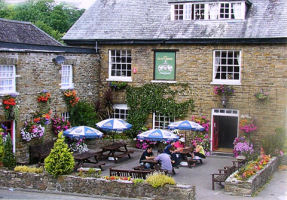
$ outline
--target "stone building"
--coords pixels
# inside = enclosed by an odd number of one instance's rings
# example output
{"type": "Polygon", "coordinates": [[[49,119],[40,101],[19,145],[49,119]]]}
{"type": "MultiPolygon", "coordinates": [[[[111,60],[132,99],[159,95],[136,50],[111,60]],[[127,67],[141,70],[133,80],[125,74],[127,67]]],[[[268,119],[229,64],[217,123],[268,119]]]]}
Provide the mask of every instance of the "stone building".
{"type": "MultiPolygon", "coordinates": [[[[0,19],[0,94],[2,99],[9,95],[16,94],[16,105],[18,109],[17,119],[7,120],[3,111],[2,100],[1,103],[1,109],[0,120],[8,129],[13,139],[14,149],[18,162],[27,162],[29,158],[28,146],[36,142],[34,141],[27,142],[22,140],[20,133],[25,121],[31,121],[36,113],[40,108],[40,103],[37,102],[37,97],[41,91],[46,90],[51,94],[51,98],[50,107],[52,111],[51,117],[57,114],[67,117],[67,109],[63,97],[63,91],[67,89],[75,89],[80,99],[84,99],[91,102],[95,102],[98,94],[99,58],[95,49],[71,47],[64,46],[55,40],[31,23],[0,19]]],[[[47,125],[45,131],[44,140],[51,140],[54,136],[51,131],[51,125],[47,125]]]]}
{"type": "MultiPolygon", "coordinates": [[[[148,83],[161,83],[173,85],[182,84],[188,84],[191,90],[187,97],[194,100],[195,110],[185,118],[190,120],[192,115],[205,116],[212,122],[210,132],[212,151],[225,151],[233,147],[232,143],[235,137],[239,135],[239,120],[245,118],[251,118],[256,120],[257,130],[252,133],[252,138],[258,146],[264,135],[274,133],[275,128],[286,127],[287,77],[287,50],[286,46],[287,30],[287,4],[285,0],[272,1],[268,0],[144,0],[123,1],[117,0],[98,0],[83,15],[66,34],[63,39],[68,45],[100,48],[100,85],[99,96],[101,97],[111,81],[126,82],[132,86],[141,86],[148,83]],[[222,85],[232,86],[235,92],[227,99],[222,99],[213,93],[214,87],[222,85]],[[260,93],[268,93],[268,100],[261,100],[254,95],[260,93]]],[[[162,128],[174,119],[150,112],[150,118],[147,122],[147,127],[162,128]]],[[[126,104],[125,91],[114,96],[115,112],[125,118],[129,108],[126,104]]]]}

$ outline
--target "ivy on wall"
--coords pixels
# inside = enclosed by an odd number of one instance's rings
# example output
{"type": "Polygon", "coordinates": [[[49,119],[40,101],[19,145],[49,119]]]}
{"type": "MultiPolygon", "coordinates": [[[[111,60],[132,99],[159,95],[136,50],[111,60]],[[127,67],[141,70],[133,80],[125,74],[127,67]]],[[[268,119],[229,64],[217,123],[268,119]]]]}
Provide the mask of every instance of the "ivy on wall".
{"type": "Polygon", "coordinates": [[[126,88],[127,92],[127,104],[129,108],[129,113],[127,121],[133,125],[132,129],[128,133],[130,136],[135,137],[145,124],[150,113],[158,112],[164,115],[176,118],[181,118],[185,117],[189,109],[193,110],[194,106],[192,98],[182,103],[176,103],[175,97],[179,95],[186,95],[190,90],[187,84],[158,84],[149,83],[151,84],[146,84],[141,87],[133,87],[129,86],[126,88]]]}

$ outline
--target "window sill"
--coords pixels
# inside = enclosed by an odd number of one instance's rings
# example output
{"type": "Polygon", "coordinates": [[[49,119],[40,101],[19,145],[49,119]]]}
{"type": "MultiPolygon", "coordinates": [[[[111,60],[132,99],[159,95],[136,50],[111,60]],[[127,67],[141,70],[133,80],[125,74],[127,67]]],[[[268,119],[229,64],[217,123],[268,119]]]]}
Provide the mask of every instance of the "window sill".
{"type": "Polygon", "coordinates": [[[112,81],[127,82],[132,82],[132,78],[130,77],[111,77],[105,80],[108,81],[112,81]]]}
{"type": "Polygon", "coordinates": [[[241,82],[235,81],[214,81],[209,84],[213,85],[241,85],[241,82]]]}
{"type": "Polygon", "coordinates": [[[74,86],[69,86],[71,87],[62,87],[59,89],[64,90],[70,90],[74,89],[74,86]]]}
{"type": "Polygon", "coordinates": [[[172,81],[158,80],[152,80],[151,83],[171,83],[169,84],[177,83],[177,81],[172,81]]]}
{"type": "Polygon", "coordinates": [[[17,92],[2,92],[1,94],[0,92],[0,96],[14,95],[19,95],[19,93],[17,92]]]}

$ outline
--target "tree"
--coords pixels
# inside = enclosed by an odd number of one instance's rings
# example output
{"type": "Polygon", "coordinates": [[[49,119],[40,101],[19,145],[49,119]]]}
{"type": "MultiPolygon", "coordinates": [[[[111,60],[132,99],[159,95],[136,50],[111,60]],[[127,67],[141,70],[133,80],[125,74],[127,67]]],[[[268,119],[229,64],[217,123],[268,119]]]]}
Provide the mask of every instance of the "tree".
{"type": "Polygon", "coordinates": [[[44,163],[45,169],[47,172],[55,177],[57,177],[60,175],[68,174],[72,172],[74,168],[75,164],[75,162],[72,153],[68,147],[68,146],[64,141],[63,132],[58,133],[58,138],[54,145],[54,146],[50,153],[48,157],[45,158],[44,163]]]}
{"type": "Polygon", "coordinates": [[[4,166],[11,170],[12,168],[13,170],[16,165],[16,160],[15,156],[13,152],[13,149],[12,142],[10,134],[8,134],[8,136],[6,138],[6,142],[4,144],[4,149],[3,164],[4,166]]]}
{"type": "Polygon", "coordinates": [[[83,9],[78,9],[70,6],[66,4],[56,4],[54,0],[28,0],[27,2],[20,4],[16,6],[7,6],[4,0],[0,0],[0,18],[12,19],[14,20],[31,22],[56,39],[60,41],[63,36],[69,29],[78,19],[82,15],[85,10],[83,9]]]}

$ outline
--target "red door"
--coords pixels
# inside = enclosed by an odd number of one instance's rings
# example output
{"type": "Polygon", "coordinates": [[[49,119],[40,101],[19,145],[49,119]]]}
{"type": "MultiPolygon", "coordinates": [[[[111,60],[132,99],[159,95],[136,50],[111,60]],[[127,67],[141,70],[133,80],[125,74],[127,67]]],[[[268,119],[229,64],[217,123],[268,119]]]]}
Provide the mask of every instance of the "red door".
{"type": "Polygon", "coordinates": [[[212,146],[213,144],[212,148],[213,150],[217,150],[218,149],[218,145],[219,131],[219,118],[215,116],[213,118],[213,139],[212,146]]]}

